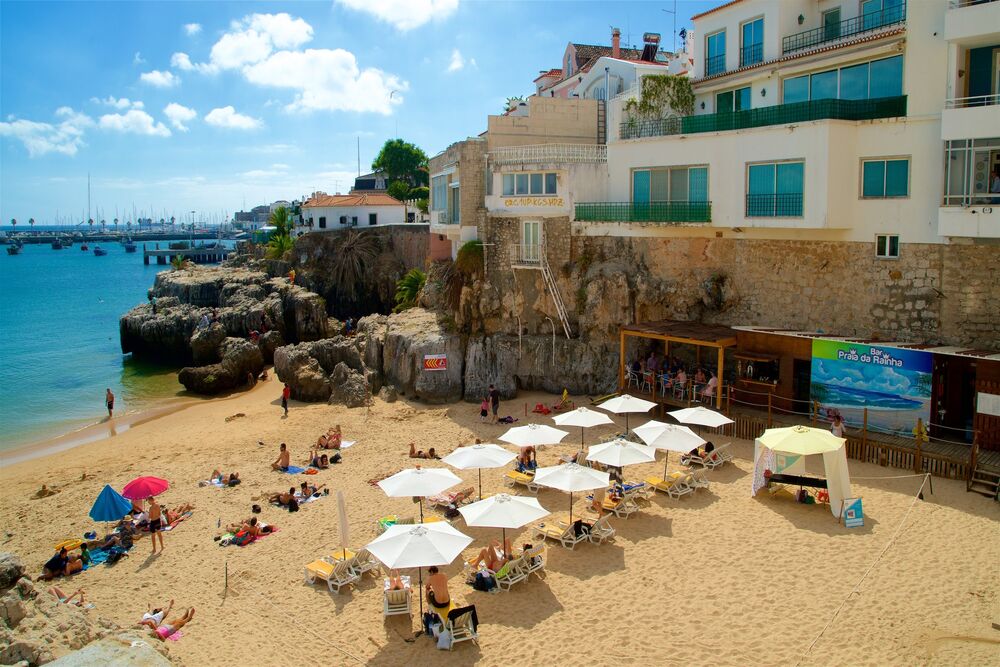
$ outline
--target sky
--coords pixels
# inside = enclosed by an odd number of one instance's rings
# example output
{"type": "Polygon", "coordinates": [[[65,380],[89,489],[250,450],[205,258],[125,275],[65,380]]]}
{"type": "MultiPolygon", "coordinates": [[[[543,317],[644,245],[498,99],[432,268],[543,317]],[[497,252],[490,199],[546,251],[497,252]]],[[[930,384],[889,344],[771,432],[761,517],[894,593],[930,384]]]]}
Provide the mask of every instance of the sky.
{"type": "MultiPolygon", "coordinates": [[[[674,2],[439,0],[332,0],[306,2],[11,2],[0,0],[0,221],[72,224],[86,219],[87,179],[91,179],[91,218],[132,220],[133,211],[182,220],[218,221],[243,208],[280,199],[292,200],[317,190],[346,193],[358,172],[358,141],[361,173],[366,173],[383,142],[396,135],[421,147],[429,156],[486,128],[487,116],[502,111],[506,97],[531,94],[538,71],[559,66],[567,42],[610,44],[611,26],[621,28],[623,44],[641,44],[643,31],[660,32],[667,50],[672,42],[674,2]]],[[[722,1],[676,1],[677,29],[690,26],[689,17],[722,1]]]]}

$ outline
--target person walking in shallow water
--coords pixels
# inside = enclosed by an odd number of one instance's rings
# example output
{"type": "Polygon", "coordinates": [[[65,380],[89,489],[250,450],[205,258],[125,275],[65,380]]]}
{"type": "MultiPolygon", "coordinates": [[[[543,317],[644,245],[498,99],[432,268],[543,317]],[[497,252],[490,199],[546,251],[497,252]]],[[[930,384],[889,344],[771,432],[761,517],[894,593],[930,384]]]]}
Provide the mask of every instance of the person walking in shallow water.
{"type": "Polygon", "coordinates": [[[290,398],[290,388],[287,383],[283,386],[281,404],[284,411],[284,416],[288,416],[288,402],[290,398]]]}
{"type": "Polygon", "coordinates": [[[108,387],[106,390],[106,405],[108,412],[109,418],[113,416],[113,413],[115,397],[114,393],[108,387]]]}

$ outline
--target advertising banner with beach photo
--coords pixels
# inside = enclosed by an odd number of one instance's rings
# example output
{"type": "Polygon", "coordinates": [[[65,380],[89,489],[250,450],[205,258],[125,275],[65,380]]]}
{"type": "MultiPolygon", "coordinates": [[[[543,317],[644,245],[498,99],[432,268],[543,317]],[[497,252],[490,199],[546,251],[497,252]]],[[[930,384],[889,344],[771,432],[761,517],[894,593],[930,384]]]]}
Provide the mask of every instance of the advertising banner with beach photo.
{"type": "Polygon", "coordinates": [[[822,415],[829,416],[838,413],[851,425],[860,425],[864,419],[864,409],[868,408],[868,425],[871,430],[911,434],[918,418],[929,421],[931,400],[932,354],[925,351],[883,347],[860,343],[814,339],[812,344],[811,399],[819,404],[822,415]]]}

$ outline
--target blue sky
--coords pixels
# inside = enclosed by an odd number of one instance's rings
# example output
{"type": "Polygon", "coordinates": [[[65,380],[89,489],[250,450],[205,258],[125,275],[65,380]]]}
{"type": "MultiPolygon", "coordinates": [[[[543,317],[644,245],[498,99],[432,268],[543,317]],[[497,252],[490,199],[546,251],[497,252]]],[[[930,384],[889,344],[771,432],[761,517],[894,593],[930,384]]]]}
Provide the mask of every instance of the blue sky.
{"type": "MultiPolygon", "coordinates": [[[[567,41],[609,44],[611,26],[621,27],[624,42],[641,43],[642,31],[661,32],[666,49],[671,43],[673,2],[514,2],[455,0],[336,0],[315,2],[1,2],[0,17],[0,219],[54,223],[57,215],[76,223],[85,213],[87,172],[91,173],[93,217],[130,219],[132,207],[161,216],[220,218],[246,205],[298,197],[316,190],[346,191],[357,170],[357,141],[360,136],[361,170],[366,172],[383,141],[397,135],[422,147],[430,155],[485,128],[487,115],[501,111],[506,96],[530,93],[537,71],[558,66],[567,41]]],[[[720,2],[677,1],[677,28],[689,25],[689,17],[720,2]]]]}

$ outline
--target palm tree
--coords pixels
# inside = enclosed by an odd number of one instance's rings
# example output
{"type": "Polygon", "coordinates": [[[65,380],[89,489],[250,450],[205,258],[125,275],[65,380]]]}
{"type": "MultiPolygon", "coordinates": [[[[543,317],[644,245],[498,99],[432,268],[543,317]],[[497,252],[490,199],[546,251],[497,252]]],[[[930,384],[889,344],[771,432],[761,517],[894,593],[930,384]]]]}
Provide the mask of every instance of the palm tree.
{"type": "Polygon", "coordinates": [[[347,299],[353,299],[356,295],[358,283],[365,277],[370,269],[370,265],[377,255],[379,250],[378,242],[375,236],[349,229],[344,235],[338,249],[333,258],[331,270],[331,276],[338,292],[347,299]]]}
{"type": "Polygon", "coordinates": [[[271,213],[269,220],[269,225],[276,227],[274,236],[290,236],[292,229],[292,224],[291,217],[287,208],[281,205],[271,213]]]}
{"type": "Polygon", "coordinates": [[[88,219],[88,224],[90,228],[91,234],[92,232],[93,226],[95,221],[91,218],[92,219],[88,219]]]}
{"type": "MultiPolygon", "coordinates": [[[[126,224],[126,228],[128,232],[130,232],[132,224],[131,221],[127,221],[126,224]]],[[[116,222],[117,224],[117,220],[116,218],[116,222]]]]}
{"type": "Polygon", "coordinates": [[[11,221],[11,226],[13,227],[13,231],[16,231],[16,225],[17,223],[16,219],[12,218],[11,221]]]}
{"type": "Polygon", "coordinates": [[[33,229],[35,222],[34,218],[29,218],[29,219],[28,223],[32,230],[33,232],[33,229]]]}
{"type": "Polygon", "coordinates": [[[106,231],[105,230],[106,225],[106,221],[103,219],[101,219],[100,224],[102,232],[106,231]]]}
{"type": "Polygon", "coordinates": [[[283,259],[294,247],[294,240],[287,234],[282,235],[274,234],[268,241],[266,254],[269,259],[283,259]]]}
{"type": "Polygon", "coordinates": [[[171,216],[170,221],[172,231],[175,224],[175,217],[173,216],[171,216]]]}
{"type": "Polygon", "coordinates": [[[418,269],[414,268],[409,271],[405,276],[396,283],[397,288],[395,295],[396,305],[393,312],[400,312],[416,305],[416,302],[426,282],[427,277],[426,274],[418,269]]]}

